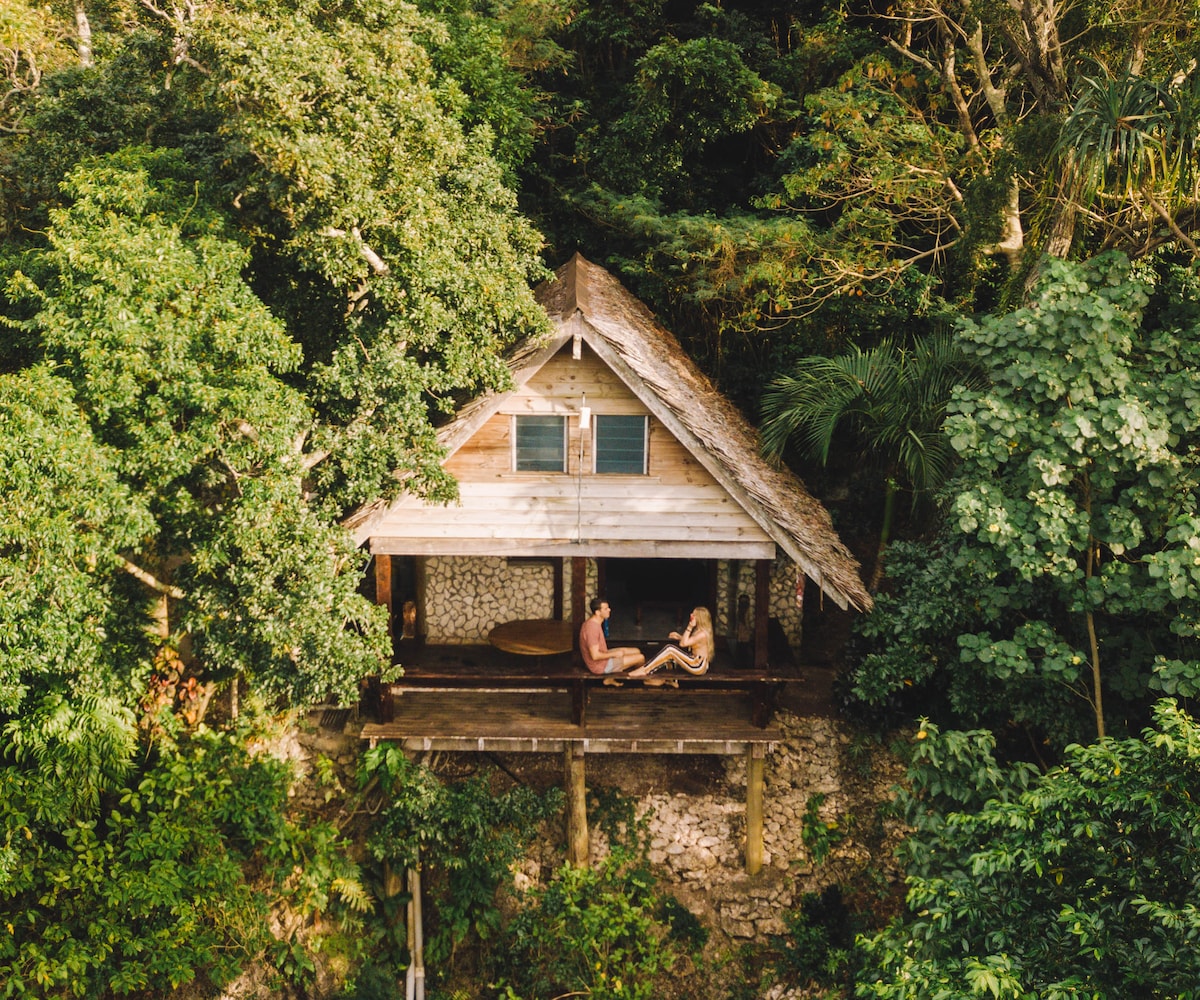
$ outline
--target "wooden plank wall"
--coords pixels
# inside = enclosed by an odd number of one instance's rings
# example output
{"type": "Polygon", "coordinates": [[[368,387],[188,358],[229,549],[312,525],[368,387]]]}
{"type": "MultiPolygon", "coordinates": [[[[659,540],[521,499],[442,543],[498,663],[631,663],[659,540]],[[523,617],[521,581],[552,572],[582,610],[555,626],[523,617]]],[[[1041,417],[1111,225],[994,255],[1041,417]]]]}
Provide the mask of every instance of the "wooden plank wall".
{"type": "Polygon", "coordinates": [[[569,344],[503,405],[445,465],[460,483],[460,506],[429,506],[411,497],[400,500],[376,526],[374,536],[380,540],[422,539],[436,548],[438,540],[473,538],[552,541],[598,539],[703,544],[729,542],[766,543],[768,536],[686,448],[658,421],[650,416],[648,475],[592,475],[591,431],[582,431],[583,447],[581,476],[579,410],[585,397],[592,414],[649,414],[638,398],[586,347],[579,362],[572,358],[569,344]],[[512,467],[512,415],[559,412],[569,417],[568,473],[516,473],[512,467]]]}

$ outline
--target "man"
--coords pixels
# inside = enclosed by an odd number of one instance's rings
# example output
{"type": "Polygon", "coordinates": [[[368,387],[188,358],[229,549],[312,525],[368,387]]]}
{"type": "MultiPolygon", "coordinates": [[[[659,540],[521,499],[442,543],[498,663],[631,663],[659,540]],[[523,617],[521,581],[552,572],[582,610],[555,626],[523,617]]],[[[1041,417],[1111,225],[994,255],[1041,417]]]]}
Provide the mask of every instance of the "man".
{"type": "Polygon", "coordinates": [[[645,661],[644,655],[635,647],[608,648],[604,633],[604,624],[611,615],[611,609],[607,601],[595,597],[589,604],[591,615],[582,625],[580,633],[580,651],[585,664],[591,673],[608,675],[620,673],[642,665],[645,661]]]}

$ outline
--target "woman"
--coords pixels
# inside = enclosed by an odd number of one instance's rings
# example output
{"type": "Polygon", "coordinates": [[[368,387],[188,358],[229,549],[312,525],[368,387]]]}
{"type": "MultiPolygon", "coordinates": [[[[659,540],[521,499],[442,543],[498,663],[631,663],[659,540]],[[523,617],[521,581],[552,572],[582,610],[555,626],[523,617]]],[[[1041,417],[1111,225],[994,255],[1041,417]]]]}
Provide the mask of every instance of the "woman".
{"type": "Polygon", "coordinates": [[[679,645],[667,644],[651,659],[642,666],[628,672],[628,677],[641,677],[646,676],[666,666],[679,666],[691,674],[698,675],[705,673],[710,665],[714,651],[714,634],[710,612],[704,607],[696,607],[689,616],[688,624],[683,633],[672,631],[668,636],[679,645]]]}

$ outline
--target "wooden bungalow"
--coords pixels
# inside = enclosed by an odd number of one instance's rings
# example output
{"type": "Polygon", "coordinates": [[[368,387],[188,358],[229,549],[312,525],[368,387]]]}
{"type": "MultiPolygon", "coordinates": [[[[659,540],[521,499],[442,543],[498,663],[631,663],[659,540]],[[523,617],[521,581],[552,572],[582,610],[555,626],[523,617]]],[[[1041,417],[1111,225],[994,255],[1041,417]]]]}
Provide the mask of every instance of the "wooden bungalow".
{"type": "MultiPolygon", "coordinates": [[[[459,503],[439,506],[409,495],[359,511],[350,526],[373,555],[378,598],[392,610],[393,636],[405,677],[385,691],[386,717],[363,731],[367,740],[398,739],[413,748],[566,751],[568,787],[581,786],[584,751],[748,753],[751,807],[766,745],[777,736],[763,710],[779,666],[771,651],[799,647],[805,578],[838,607],[865,610],[872,605],[854,558],[837,536],[828,513],[792,473],[761,458],[756,433],[686,355],[675,338],[609,273],[576,254],[537,293],[555,328],[547,340],[518,344],[509,357],[512,389],[481,396],[462,408],[440,431],[447,469],[459,481],[459,503]],[[720,642],[713,668],[702,678],[684,678],[681,691],[604,690],[587,712],[591,680],[572,651],[590,598],[599,593],[613,605],[609,645],[638,644],[650,650],[698,604],[710,607],[720,642]],[[531,645],[489,646],[516,621],[535,631],[531,645]],[[731,710],[732,697],[746,697],[747,712],[731,710]],[[558,714],[551,706],[556,695],[565,699],[558,714]]],[[[748,866],[754,870],[752,835],[747,835],[748,866]]]]}

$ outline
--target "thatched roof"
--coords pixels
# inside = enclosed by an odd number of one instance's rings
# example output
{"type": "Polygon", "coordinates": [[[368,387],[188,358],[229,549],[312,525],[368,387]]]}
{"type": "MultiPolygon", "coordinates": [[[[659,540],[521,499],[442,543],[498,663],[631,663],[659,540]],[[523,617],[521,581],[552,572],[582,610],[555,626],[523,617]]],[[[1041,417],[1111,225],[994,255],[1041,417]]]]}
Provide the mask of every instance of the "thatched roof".
{"type": "MultiPolygon", "coordinates": [[[[577,254],[536,292],[557,330],[550,339],[517,344],[507,358],[515,386],[521,386],[570,340],[578,336],[629,388],[642,404],[670,430],[772,540],[839,606],[868,610],[873,602],[860,578],[858,562],[839,538],[827,510],[790,471],[762,458],[756,433],[737,408],[724,398],[647,308],[606,271],[577,254]]],[[[488,393],[466,404],[439,433],[439,440],[450,455],[457,451],[503,403],[505,393],[488,393]]],[[[380,507],[361,510],[349,523],[361,541],[371,535],[371,524],[380,507]]]]}
{"type": "Polygon", "coordinates": [[[538,300],[560,326],[579,314],[582,339],[622,377],[643,403],[677,435],[788,555],[836,604],[868,610],[873,601],[861,580],[857,561],[838,536],[827,510],[790,471],[761,457],[757,433],[736,407],[723,397],[684,351],[674,336],[656,321],[650,310],[630,293],[609,272],[578,254],[557,270],[555,280],[538,288],[538,300]]]}

